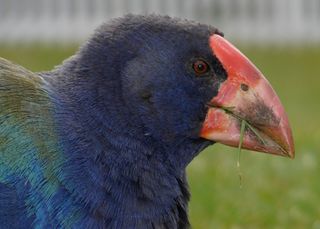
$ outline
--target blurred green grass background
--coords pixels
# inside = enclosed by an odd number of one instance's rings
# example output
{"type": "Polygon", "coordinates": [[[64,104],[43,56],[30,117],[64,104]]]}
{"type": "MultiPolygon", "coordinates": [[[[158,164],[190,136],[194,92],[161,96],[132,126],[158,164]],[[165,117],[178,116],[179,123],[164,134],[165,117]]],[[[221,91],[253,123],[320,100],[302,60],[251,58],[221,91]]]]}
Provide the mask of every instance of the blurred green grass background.
{"type": "MultiPolygon", "coordinates": [[[[243,175],[243,183],[241,189],[236,166],[237,150],[232,148],[216,144],[201,153],[188,167],[188,174],[192,196],[190,204],[190,215],[193,228],[247,228],[320,228],[320,168],[319,164],[320,152],[320,47],[295,48],[259,47],[246,47],[241,50],[253,61],[269,80],[277,92],[285,107],[292,125],[296,148],[296,156],[294,160],[258,153],[243,151],[241,161],[241,168],[243,175]]],[[[40,71],[49,70],[76,51],[77,46],[46,46],[42,45],[20,46],[0,46],[0,56],[22,65],[34,71],[40,71]]]]}

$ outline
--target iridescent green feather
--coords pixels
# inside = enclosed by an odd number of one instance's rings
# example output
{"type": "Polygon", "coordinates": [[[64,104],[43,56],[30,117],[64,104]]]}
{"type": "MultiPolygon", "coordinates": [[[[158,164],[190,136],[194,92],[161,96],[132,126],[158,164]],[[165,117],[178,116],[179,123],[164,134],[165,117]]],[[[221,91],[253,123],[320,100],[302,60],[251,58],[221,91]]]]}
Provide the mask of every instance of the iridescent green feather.
{"type": "Polygon", "coordinates": [[[53,194],[56,189],[58,180],[56,175],[59,164],[62,160],[62,155],[60,151],[53,116],[53,106],[43,86],[44,83],[41,77],[19,66],[0,58],[0,182],[10,182],[10,176],[20,176],[25,178],[32,186],[41,190],[44,197],[48,198],[53,194]]]}

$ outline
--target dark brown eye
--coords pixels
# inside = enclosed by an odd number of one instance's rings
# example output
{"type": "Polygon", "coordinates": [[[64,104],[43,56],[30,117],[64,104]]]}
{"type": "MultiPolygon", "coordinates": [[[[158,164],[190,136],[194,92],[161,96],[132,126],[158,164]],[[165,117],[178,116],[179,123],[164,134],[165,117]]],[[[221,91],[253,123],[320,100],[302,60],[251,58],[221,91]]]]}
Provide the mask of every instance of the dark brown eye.
{"type": "Polygon", "coordinates": [[[203,60],[197,60],[195,61],[194,61],[193,65],[193,69],[196,74],[198,75],[202,75],[208,72],[209,71],[209,67],[208,63],[207,63],[203,60]]]}

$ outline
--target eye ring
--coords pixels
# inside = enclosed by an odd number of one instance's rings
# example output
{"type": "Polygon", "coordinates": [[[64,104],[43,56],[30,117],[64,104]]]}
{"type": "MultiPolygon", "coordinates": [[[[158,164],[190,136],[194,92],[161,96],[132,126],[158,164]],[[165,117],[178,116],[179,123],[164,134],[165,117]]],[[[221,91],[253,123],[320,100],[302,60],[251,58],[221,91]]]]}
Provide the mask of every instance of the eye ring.
{"type": "Polygon", "coordinates": [[[196,75],[200,76],[206,74],[210,69],[209,64],[205,61],[201,59],[198,59],[194,61],[192,65],[193,70],[196,74],[196,75]]]}

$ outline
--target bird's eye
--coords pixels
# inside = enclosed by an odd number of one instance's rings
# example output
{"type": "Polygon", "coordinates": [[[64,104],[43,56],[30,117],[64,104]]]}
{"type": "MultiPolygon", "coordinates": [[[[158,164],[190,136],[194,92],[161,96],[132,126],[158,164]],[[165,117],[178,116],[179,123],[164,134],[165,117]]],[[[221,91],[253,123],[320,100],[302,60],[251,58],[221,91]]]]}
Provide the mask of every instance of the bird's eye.
{"type": "Polygon", "coordinates": [[[203,60],[199,59],[193,62],[193,69],[195,73],[199,76],[204,74],[208,72],[210,70],[209,68],[209,64],[203,60]]]}

